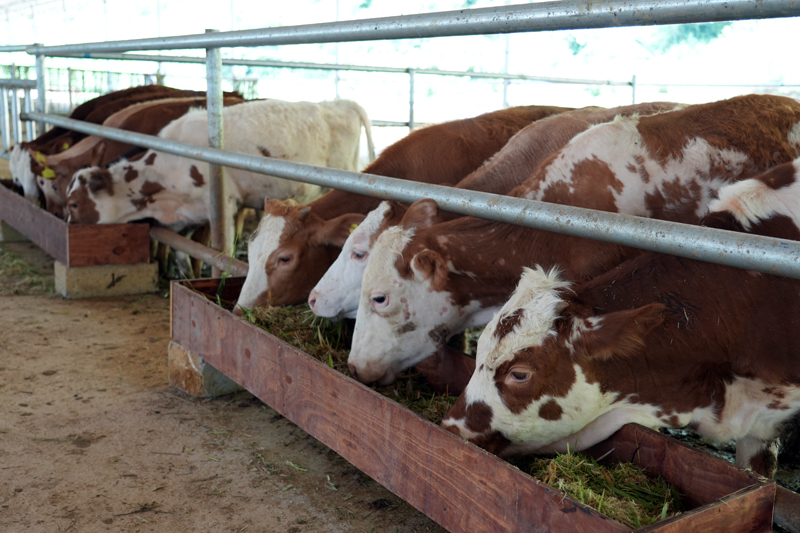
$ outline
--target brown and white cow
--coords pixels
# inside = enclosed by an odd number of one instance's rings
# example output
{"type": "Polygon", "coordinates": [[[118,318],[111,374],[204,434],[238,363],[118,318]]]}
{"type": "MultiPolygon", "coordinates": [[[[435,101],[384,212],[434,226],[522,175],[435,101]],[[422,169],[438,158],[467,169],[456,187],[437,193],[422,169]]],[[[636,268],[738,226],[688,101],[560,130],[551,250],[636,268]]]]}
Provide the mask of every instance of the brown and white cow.
{"type": "MultiPolygon", "coordinates": [[[[284,206],[277,202],[267,202],[264,218],[260,222],[257,233],[251,236],[248,246],[250,269],[238,301],[237,309],[273,305],[299,304],[305,302],[311,290],[336,258],[353,225],[362,221],[365,215],[381,203],[377,198],[335,190],[305,206],[284,206]]],[[[376,160],[362,172],[426,183],[454,186],[500,149],[515,134],[530,123],[570,109],[550,106],[522,106],[502,110],[470,118],[429,126],[412,132],[406,137],[386,148],[376,160]]]]}
{"type": "MultiPolygon", "coordinates": [[[[46,209],[51,213],[62,218],[66,216],[66,193],[68,186],[77,170],[92,166],[103,167],[132,152],[144,151],[132,145],[95,136],[88,136],[66,150],[54,155],[46,156],[42,162],[44,169],[37,177],[37,182],[46,199],[46,209]],[[45,178],[44,170],[49,172],[45,178]]],[[[174,120],[184,115],[192,108],[204,108],[206,104],[206,97],[184,97],[152,100],[127,106],[104,121],[103,126],[121,129],[145,134],[156,135],[167,125],[174,120]]],[[[245,101],[239,97],[227,97],[222,100],[224,106],[235,105],[245,101]]]]}
{"type": "MultiPolygon", "coordinates": [[[[68,202],[71,223],[120,223],[149,217],[176,229],[207,222],[209,216],[207,175],[209,164],[151,150],[134,160],[122,160],[105,169],[91,168],[77,172],[70,186],[68,202]]],[[[272,157],[315,165],[354,170],[358,162],[360,132],[363,124],[369,135],[370,123],[365,111],[355,102],[340,100],[318,103],[266,100],[248,102],[223,109],[226,149],[243,154],[272,157]]],[[[240,204],[260,207],[265,196],[276,198],[299,197],[310,200],[319,195],[319,187],[231,168],[226,170],[228,213],[236,213],[240,204]]],[[[158,135],[163,138],[201,146],[208,146],[207,113],[203,110],[195,110],[169,124],[158,135]]]]}
{"type": "MultiPolygon", "coordinates": [[[[646,115],[674,109],[677,104],[656,102],[607,109],[596,107],[582,108],[542,119],[524,128],[510,139],[506,145],[482,166],[458,183],[455,187],[497,194],[505,194],[524,182],[546,158],[561,148],[572,138],[592,125],[609,121],[617,116],[646,115]]],[[[371,248],[377,238],[385,229],[400,224],[406,208],[395,202],[383,202],[365,218],[361,224],[353,230],[342,247],[342,251],[309,295],[309,305],[317,316],[355,318],[360,298],[361,282],[371,248]]],[[[404,222],[406,228],[422,229],[440,221],[459,219],[454,213],[438,212],[436,205],[426,201],[424,211],[419,204],[415,210],[419,216],[404,222]]]]}
{"type": "MultiPolygon", "coordinates": [[[[44,169],[43,161],[45,156],[59,153],[67,149],[88,135],[59,127],[55,127],[30,142],[15,145],[10,154],[9,166],[15,183],[22,187],[26,198],[33,203],[39,203],[39,192],[36,178],[44,169]]],[[[159,85],[148,85],[135,87],[106,94],[88,101],[75,108],[69,118],[97,124],[101,124],[112,115],[130,105],[144,101],[174,97],[203,96],[202,92],[181,90],[159,85]]],[[[239,93],[226,93],[226,96],[242,97],[239,93]]]]}
{"type": "MultiPolygon", "coordinates": [[[[568,448],[582,450],[604,440],[626,423],[638,423],[652,428],[690,426],[705,438],[718,442],[737,441],[736,463],[770,476],[776,467],[770,442],[800,407],[800,280],[792,279],[656,253],[645,253],[580,286],[571,285],[555,270],[527,269],[513,295],[485,329],[478,343],[477,368],[464,393],[442,424],[451,431],[498,455],[565,452],[568,448]]],[[[783,164],[762,176],[724,187],[704,222],[707,226],[800,241],[800,162],[783,164]]]]}
{"type": "MultiPolygon", "coordinates": [[[[466,217],[417,231],[397,227],[388,229],[377,239],[362,279],[362,289],[349,363],[356,378],[364,382],[392,383],[397,373],[418,363],[441,347],[450,336],[467,328],[486,324],[511,294],[525,265],[560,266],[568,280],[588,280],[639,252],[621,246],[470,217],[466,217]]],[[[594,127],[572,139],[567,146],[544,163],[528,181],[510,194],[517,197],[688,223],[699,223],[719,188],[729,182],[749,178],[776,165],[794,160],[800,148],[800,103],[790,98],[765,95],[750,95],[649,116],[622,118],[594,127]]]]}

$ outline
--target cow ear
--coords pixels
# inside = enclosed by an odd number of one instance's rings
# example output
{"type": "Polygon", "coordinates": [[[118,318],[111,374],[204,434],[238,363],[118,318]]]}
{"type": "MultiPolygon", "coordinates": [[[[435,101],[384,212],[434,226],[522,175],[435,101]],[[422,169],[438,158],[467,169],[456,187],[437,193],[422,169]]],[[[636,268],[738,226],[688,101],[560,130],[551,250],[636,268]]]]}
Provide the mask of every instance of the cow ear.
{"type": "Polygon", "coordinates": [[[432,199],[422,199],[412,204],[406,212],[402,219],[401,226],[405,229],[423,229],[440,222],[438,206],[432,199]]]}
{"type": "Polygon", "coordinates": [[[635,309],[615,312],[600,316],[597,324],[591,324],[585,321],[581,324],[573,320],[573,335],[579,329],[577,341],[573,345],[578,356],[599,360],[608,360],[614,357],[629,357],[638,354],[645,344],[645,337],[655,328],[663,322],[663,312],[665,308],[663,304],[654,303],[635,309]]]}
{"type": "Polygon", "coordinates": [[[327,221],[323,221],[318,232],[315,232],[311,240],[313,245],[330,245],[338,247],[342,247],[352,231],[364,220],[365,215],[354,213],[342,215],[327,221]]]}
{"type": "Polygon", "coordinates": [[[103,158],[105,154],[106,148],[106,141],[99,141],[94,147],[91,152],[90,161],[90,166],[94,167],[98,167],[103,166],[102,164],[103,158]]]}
{"type": "Polygon", "coordinates": [[[27,148],[30,154],[31,160],[31,170],[34,174],[41,175],[41,174],[45,167],[46,160],[46,156],[40,152],[37,151],[30,148],[27,148]]]}
{"type": "Polygon", "coordinates": [[[439,253],[430,249],[426,249],[415,256],[413,260],[413,265],[416,278],[422,280],[429,279],[434,290],[440,291],[444,289],[449,272],[448,265],[439,253]]]}

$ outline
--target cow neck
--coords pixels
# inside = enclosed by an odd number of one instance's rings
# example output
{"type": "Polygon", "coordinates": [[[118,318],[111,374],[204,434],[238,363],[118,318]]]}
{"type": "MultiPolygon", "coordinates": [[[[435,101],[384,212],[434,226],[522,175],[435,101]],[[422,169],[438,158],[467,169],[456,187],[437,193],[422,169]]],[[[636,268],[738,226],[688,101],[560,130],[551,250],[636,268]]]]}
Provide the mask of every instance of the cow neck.
{"type": "Polygon", "coordinates": [[[565,279],[576,280],[588,279],[639,253],[637,250],[591,240],[470,217],[439,224],[418,232],[404,252],[403,257],[407,265],[423,249],[436,250],[452,268],[444,290],[449,291],[458,305],[464,306],[476,299],[485,307],[499,305],[505,302],[518,283],[523,268],[540,264],[546,269],[554,266],[561,267],[565,279]]]}
{"type": "Polygon", "coordinates": [[[358,194],[337,190],[333,190],[308,204],[311,208],[311,212],[319,217],[323,220],[330,220],[339,216],[352,213],[366,214],[377,207],[382,200],[380,199],[358,194]]]}
{"type": "Polygon", "coordinates": [[[757,309],[770,309],[770,315],[796,323],[800,320],[792,300],[784,295],[798,292],[798,281],[682,258],[652,253],[630,261],[577,289],[570,305],[575,302],[583,315],[598,315],[659,303],[665,304],[664,322],[646,337],[646,347],[636,354],[612,359],[606,362],[583,360],[582,365],[589,381],[603,383],[604,387],[621,393],[619,400],[636,393],[635,402],[659,405],[662,411],[660,417],[713,405],[714,413],[719,415],[725,404],[725,385],[738,377],[763,380],[766,384],[800,384],[800,364],[794,356],[800,347],[796,336],[782,333],[788,324],[759,319],[757,309]],[[736,287],[735,293],[728,292],[728,287],[736,287]],[[752,357],[758,353],[770,355],[752,357]]]}

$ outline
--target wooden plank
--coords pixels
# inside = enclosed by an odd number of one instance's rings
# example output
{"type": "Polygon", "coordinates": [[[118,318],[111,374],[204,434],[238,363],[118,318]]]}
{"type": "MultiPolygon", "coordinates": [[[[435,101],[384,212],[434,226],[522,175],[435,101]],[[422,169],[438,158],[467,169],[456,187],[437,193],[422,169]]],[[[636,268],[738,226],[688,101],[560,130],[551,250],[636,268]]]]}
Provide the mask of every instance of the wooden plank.
{"type": "Polygon", "coordinates": [[[143,263],[148,263],[150,259],[150,249],[149,224],[90,224],[88,225],[68,225],[68,263],[64,264],[69,267],[95,266],[102,265],[123,265],[143,263]]]}
{"type": "Polygon", "coordinates": [[[454,532],[557,531],[587,532],[630,531],[626,527],[544,485],[502,460],[458,438],[363,385],[335,371],[291,346],[236,317],[178,283],[173,283],[173,339],[190,349],[377,481],[449,530],[454,532]]]}
{"type": "Polygon", "coordinates": [[[68,254],[67,223],[44,210],[32,204],[19,195],[2,186],[0,190],[0,218],[9,224],[46,252],[64,265],[68,265],[68,254]]]}
{"type": "Polygon", "coordinates": [[[19,195],[5,187],[0,187],[0,219],[7,223],[65,266],[70,267],[148,263],[150,251],[149,240],[149,226],[145,224],[71,225],[29,202],[19,195]]]}
{"type": "Polygon", "coordinates": [[[759,485],[754,485],[724,498],[720,501],[694,509],[679,515],[637,530],[637,533],[657,531],[661,533],[667,533],[748,532],[759,532],[768,533],[772,531],[772,514],[775,495],[775,483],[759,485]]]}
{"type": "Polygon", "coordinates": [[[728,462],[667,436],[639,425],[628,424],[610,438],[586,451],[591,455],[599,457],[612,450],[609,455],[613,460],[630,462],[649,469],[661,475],[681,493],[690,507],[698,507],[712,502],[749,486],[762,483],[758,477],[728,462]]]}
{"type": "Polygon", "coordinates": [[[792,491],[782,487],[777,487],[775,500],[774,519],[775,523],[794,533],[800,533],[800,495],[792,491]]]}

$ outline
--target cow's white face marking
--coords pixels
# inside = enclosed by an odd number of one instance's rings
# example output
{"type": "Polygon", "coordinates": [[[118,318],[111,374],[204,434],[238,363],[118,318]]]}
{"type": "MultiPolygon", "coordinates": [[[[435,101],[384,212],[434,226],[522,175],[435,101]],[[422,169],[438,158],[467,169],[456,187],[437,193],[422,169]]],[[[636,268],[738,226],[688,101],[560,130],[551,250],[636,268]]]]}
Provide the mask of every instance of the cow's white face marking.
{"type": "Polygon", "coordinates": [[[449,337],[485,318],[495,310],[484,310],[476,300],[463,307],[454,304],[448,292],[434,290],[429,279],[425,279],[412,262],[413,279],[403,279],[394,264],[414,234],[414,230],[394,226],[380,235],[372,248],[371,257],[364,271],[351,352],[348,361],[357,378],[364,383],[378,382],[383,385],[392,383],[399,372],[420,362],[431,355],[444,344],[449,337]]]}
{"type": "Polygon", "coordinates": [[[262,295],[266,296],[269,281],[265,268],[268,258],[278,247],[287,220],[281,216],[265,215],[260,222],[255,233],[251,236],[248,246],[248,260],[250,267],[244,284],[236,306],[251,309],[262,295]]]}
{"type": "Polygon", "coordinates": [[[21,144],[15,144],[12,148],[9,158],[9,168],[13,178],[14,183],[22,187],[25,198],[32,203],[38,203],[39,198],[38,191],[39,191],[35,176],[31,170],[31,156],[28,150],[22,148],[21,144]]]}
{"type": "Polygon", "coordinates": [[[340,254],[325,274],[316,285],[311,294],[316,300],[312,309],[315,314],[324,317],[356,318],[360,297],[363,273],[369,259],[372,238],[378,230],[390,206],[389,202],[382,202],[375,210],[371,211],[360,225],[354,229],[346,241],[340,254]]]}

